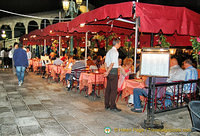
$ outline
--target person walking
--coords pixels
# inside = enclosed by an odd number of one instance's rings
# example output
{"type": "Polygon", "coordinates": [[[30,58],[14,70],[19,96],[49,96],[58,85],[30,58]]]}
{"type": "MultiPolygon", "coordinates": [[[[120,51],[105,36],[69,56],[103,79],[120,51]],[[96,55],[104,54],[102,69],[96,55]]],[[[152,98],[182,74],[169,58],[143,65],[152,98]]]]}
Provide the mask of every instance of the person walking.
{"type": "Polygon", "coordinates": [[[30,61],[30,60],[32,56],[31,51],[30,53],[30,48],[28,47],[27,46],[26,50],[28,61],[29,63],[30,61]]]}
{"type": "Polygon", "coordinates": [[[14,65],[16,68],[16,72],[18,79],[18,85],[21,86],[23,84],[24,80],[24,73],[27,66],[28,68],[28,63],[27,54],[25,50],[23,50],[23,46],[20,42],[18,45],[19,48],[15,50],[13,55],[14,65]]]}
{"type": "Polygon", "coordinates": [[[119,54],[117,50],[118,49],[120,48],[121,44],[121,43],[120,39],[117,38],[113,40],[113,45],[112,49],[111,49],[107,52],[105,62],[105,66],[106,72],[104,74],[105,77],[107,77],[107,85],[105,95],[105,109],[108,110],[110,108],[111,111],[120,112],[121,110],[116,107],[116,100],[118,85],[118,58],[119,54]]]}
{"type": "Polygon", "coordinates": [[[9,58],[12,59],[12,66],[13,74],[16,75],[16,70],[14,64],[13,56],[15,49],[19,48],[18,47],[18,43],[16,42],[15,42],[12,49],[9,51],[9,58]]]}

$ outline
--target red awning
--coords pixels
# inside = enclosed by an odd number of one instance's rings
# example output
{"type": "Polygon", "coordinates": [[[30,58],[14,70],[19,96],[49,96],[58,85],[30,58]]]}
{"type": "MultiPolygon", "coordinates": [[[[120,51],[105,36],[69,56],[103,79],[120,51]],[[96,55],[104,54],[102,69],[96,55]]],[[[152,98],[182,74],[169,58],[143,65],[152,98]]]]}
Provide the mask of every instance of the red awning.
{"type": "Polygon", "coordinates": [[[45,28],[44,29],[44,35],[47,36],[66,36],[68,31],[69,22],[62,22],[54,24],[48,26],[45,28]]]}
{"type": "Polygon", "coordinates": [[[141,32],[154,33],[159,33],[160,29],[164,34],[172,34],[176,32],[181,35],[200,36],[200,14],[194,12],[184,7],[180,7],[164,6],[151,4],[137,3],[136,4],[136,16],[141,18],[140,19],[140,26],[139,31],[141,32]]]}
{"type": "Polygon", "coordinates": [[[83,23],[87,23],[96,21],[103,20],[107,18],[114,19],[121,17],[125,18],[129,18],[132,17],[133,2],[123,2],[125,3],[113,4],[106,5],[104,6],[99,8],[86,13],[80,15],[74,19],[69,23],[69,30],[73,28],[73,27],[77,27],[81,24],[83,23]]]}
{"type": "MultiPolygon", "coordinates": [[[[165,34],[178,34],[175,36],[176,40],[176,45],[177,43],[183,47],[188,40],[187,45],[189,45],[189,37],[184,37],[186,36],[179,37],[179,35],[196,36],[200,36],[200,14],[194,12],[190,10],[183,7],[176,7],[157,5],[152,4],[136,3],[136,11],[133,11],[133,2],[123,2],[125,3],[114,4],[110,4],[80,15],[71,21],[69,22],[61,22],[56,24],[50,25],[45,28],[42,33],[38,31],[36,35],[44,36],[60,36],[75,35],[79,36],[86,32],[112,32],[120,34],[128,35],[132,34],[135,30],[134,20],[133,17],[135,12],[137,17],[140,17],[140,24],[139,31],[146,33],[158,33],[161,31],[165,34]],[[131,22],[128,23],[122,21],[118,19],[124,19],[131,22]],[[80,27],[80,24],[85,24],[85,27],[80,27]],[[180,39],[185,38],[184,41],[180,39]]],[[[174,43],[173,41],[174,37],[170,40],[174,43]]],[[[143,43],[149,43],[143,40],[143,43]]],[[[149,46],[146,44],[144,44],[144,46],[149,46]]],[[[149,39],[149,36],[145,37],[149,39]]],[[[170,37],[166,39],[170,39],[170,37]]],[[[139,39],[142,40],[142,38],[139,39]]]]}

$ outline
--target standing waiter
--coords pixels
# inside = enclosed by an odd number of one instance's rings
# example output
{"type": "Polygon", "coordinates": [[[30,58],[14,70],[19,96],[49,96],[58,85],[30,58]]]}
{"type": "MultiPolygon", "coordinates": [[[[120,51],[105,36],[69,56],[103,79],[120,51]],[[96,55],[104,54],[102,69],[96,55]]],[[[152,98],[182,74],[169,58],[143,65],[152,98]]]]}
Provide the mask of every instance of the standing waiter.
{"type": "Polygon", "coordinates": [[[116,107],[116,102],[115,104],[117,94],[118,82],[118,58],[119,54],[117,50],[118,49],[120,48],[121,44],[121,43],[120,39],[117,38],[113,40],[113,45],[112,49],[109,50],[106,55],[105,64],[106,73],[105,71],[105,77],[107,77],[107,85],[105,95],[105,108],[106,110],[110,108],[111,111],[120,112],[121,110],[116,107]]]}

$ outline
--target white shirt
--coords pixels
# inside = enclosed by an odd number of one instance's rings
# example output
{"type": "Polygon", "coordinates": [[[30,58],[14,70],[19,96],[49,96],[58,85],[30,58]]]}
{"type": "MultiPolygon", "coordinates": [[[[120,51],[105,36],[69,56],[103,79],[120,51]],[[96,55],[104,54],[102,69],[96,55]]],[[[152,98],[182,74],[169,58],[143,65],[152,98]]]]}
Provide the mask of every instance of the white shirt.
{"type": "MultiPolygon", "coordinates": [[[[184,80],[185,78],[185,73],[182,68],[181,69],[179,65],[175,65],[175,66],[170,67],[170,76],[167,80],[167,82],[170,82],[184,80]]],[[[170,95],[173,95],[174,87],[175,86],[168,86],[166,90],[168,92],[172,94],[170,95]]],[[[178,88],[176,85],[175,88],[176,86],[175,90],[175,94],[177,94],[178,88]]]]}
{"type": "Polygon", "coordinates": [[[3,50],[0,52],[0,56],[3,57],[5,56],[5,50],[3,50]]]}
{"type": "Polygon", "coordinates": [[[117,47],[111,47],[113,48],[109,50],[106,55],[105,62],[107,66],[108,68],[112,62],[113,64],[114,62],[113,68],[118,68],[118,58],[119,54],[116,48],[117,47]]]}
{"type": "Polygon", "coordinates": [[[27,57],[29,61],[31,58],[31,52],[29,52],[31,51],[27,52],[27,57]]]}
{"type": "Polygon", "coordinates": [[[13,58],[13,56],[15,48],[12,48],[9,52],[8,56],[10,57],[8,58],[13,58]]]}
{"type": "Polygon", "coordinates": [[[175,65],[175,66],[170,67],[170,76],[167,80],[167,82],[170,82],[183,80],[184,82],[185,78],[185,72],[181,69],[179,65],[175,65]]]}

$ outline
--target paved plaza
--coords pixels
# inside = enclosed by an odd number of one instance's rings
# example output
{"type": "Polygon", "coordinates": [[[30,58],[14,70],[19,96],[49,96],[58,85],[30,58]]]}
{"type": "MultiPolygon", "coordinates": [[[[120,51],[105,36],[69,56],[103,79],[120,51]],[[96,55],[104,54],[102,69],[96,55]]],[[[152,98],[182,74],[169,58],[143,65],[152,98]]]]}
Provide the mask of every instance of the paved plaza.
{"type": "MultiPolygon", "coordinates": [[[[124,101],[119,100],[117,104],[122,111],[118,113],[107,110],[104,109],[104,100],[103,93],[101,93],[101,97],[94,100],[92,96],[86,97],[78,92],[73,91],[69,92],[61,83],[57,83],[41,78],[41,76],[31,72],[25,77],[25,82],[20,88],[17,83],[17,78],[11,72],[11,70],[0,70],[0,135],[5,136],[69,136],[67,135],[76,136],[104,136],[102,135],[118,136],[175,136],[173,135],[182,136],[188,135],[186,131],[192,127],[189,113],[187,108],[177,111],[170,112],[168,113],[155,115],[159,121],[163,121],[165,127],[164,132],[156,130],[143,130],[140,124],[146,119],[146,113],[132,113],[124,101]],[[111,128],[111,132],[107,135],[104,131],[106,127],[111,128]],[[177,130],[181,130],[181,132],[173,132],[177,130]]],[[[191,135],[200,135],[200,133],[195,133],[191,135]]]]}

